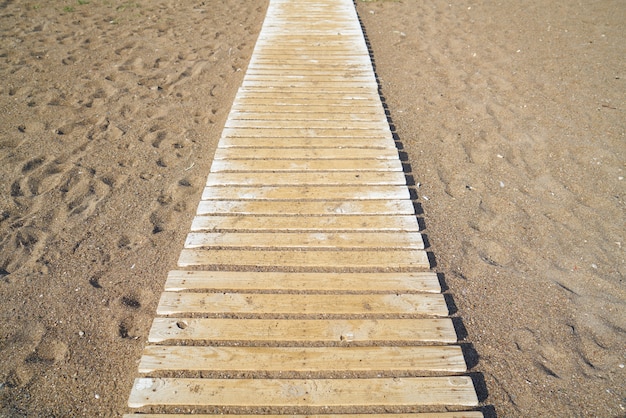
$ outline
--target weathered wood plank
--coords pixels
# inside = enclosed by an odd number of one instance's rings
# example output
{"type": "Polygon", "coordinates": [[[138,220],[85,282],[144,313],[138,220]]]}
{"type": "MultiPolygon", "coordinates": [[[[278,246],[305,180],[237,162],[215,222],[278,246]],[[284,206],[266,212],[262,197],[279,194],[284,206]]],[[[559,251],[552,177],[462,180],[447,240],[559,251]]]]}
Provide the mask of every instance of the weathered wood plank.
{"type": "MultiPolygon", "coordinates": [[[[272,134],[267,137],[283,137],[283,135],[276,136],[276,133],[283,130],[287,130],[299,132],[313,130],[322,130],[325,132],[331,130],[344,130],[356,131],[351,133],[355,136],[362,132],[362,137],[368,138],[372,136],[381,137],[381,131],[389,131],[389,123],[385,120],[356,121],[346,120],[253,120],[230,119],[225,122],[226,131],[224,136],[228,136],[231,129],[235,132],[240,130],[249,131],[266,131],[272,134]]],[[[233,133],[232,136],[244,136],[233,133]]]]}
{"type": "Polygon", "coordinates": [[[268,173],[234,172],[229,173],[221,172],[214,172],[209,175],[207,181],[206,186],[288,186],[343,185],[369,186],[378,185],[406,185],[406,179],[404,173],[400,172],[383,172],[379,171],[375,172],[360,171],[352,172],[347,171],[339,172],[321,172],[303,171],[305,172],[277,173],[268,173]]]}
{"type": "Polygon", "coordinates": [[[354,105],[362,105],[371,107],[382,108],[380,97],[376,91],[360,91],[349,93],[333,91],[328,92],[324,91],[305,92],[294,89],[284,92],[261,92],[257,89],[252,89],[240,88],[236,94],[235,101],[235,105],[241,104],[241,100],[251,101],[254,98],[262,98],[268,100],[272,100],[277,104],[294,100],[307,101],[311,104],[317,104],[318,106],[330,103],[341,103],[350,102],[354,105]]]}
{"type": "Polygon", "coordinates": [[[345,91],[349,89],[371,89],[375,90],[378,86],[375,80],[366,80],[362,81],[356,80],[329,80],[325,81],[311,80],[291,80],[275,79],[274,81],[258,80],[245,80],[242,85],[245,88],[257,88],[268,89],[268,90],[276,88],[312,88],[318,90],[326,90],[345,91]]]}
{"type": "Polygon", "coordinates": [[[383,371],[387,372],[406,371],[462,373],[467,370],[463,354],[460,346],[416,346],[394,347],[208,347],[186,346],[147,346],[139,363],[139,373],[150,373],[155,371],[176,370],[269,372],[283,371],[288,372],[370,372],[383,371]]]}
{"type": "Polygon", "coordinates": [[[296,73],[282,72],[278,78],[277,75],[278,71],[271,74],[265,74],[257,72],[247,72],[245,79],[249,81],[261,82],[259,81],[267,82],[279,80],[289,81],[324,82],[347,82],[345,81],[364,83],[376,83],[375,79],[371,73],[372,72],[358,72],[352,73],[344,71],[336,71],[332,73],[320,74],[316,72],[306,73],[300,72],[296,73]]]}
{"type": "Polygon", "coordinates": [[[478,402],[472,380],[468,377],[437,377],[374,379],[208,379],[140,378],[135,380],[129,401],[130,407],[140,407],[148,405],[213,406],[254,406],[258,407],[323,406],[337,407],[342,406],[399,406],[444,405],[477,406],[478,402]]]}
{"type": "Polygon", "coordinates": [[[216,341],[294,342],[307,342],[344,343],[357,342],[361,343],[394,342],[407,342],[416,343],[420,342],[453,343],[457,341],[455,329],[450,318],[425,319],[376,319],[330,320],[316,319],[312,320],[292,319],[224,319],[194,318],[155,318],[148,337],[149,342],[156,343],[171,340],[216,341]]]}
{"type": "Polygon", "coordinates": [[[204,231],[227,230],[250,231],[266,232],[271,231],[391,231],[418,232],[419,226],[415,216],[302,216],[295,217],[291,216],[263,216],[196,216],[192,222],[191,231],[204,231]]]}
{"type": "MultiPolygon", "coordinates": [[[[342,138],[340,141],[335,138],[277,138],[245,137],[229,137],[220,139],[219,148],[253,148],[257,149],[264,148],[334,148],[338,149],[345,148],[351,148],[392,149],[396,149],[394,141],[389,139],[385,140],[366,138],[342,138]]],[[[365,167],[359,167],[358,170],[362,171],[366,171],[365,167]]]]}
{"type": "Polygon", "coordinates": [[[202,196],[202,200],[229,200],[233,199],[244,200],[365,200],[393,200],[410,199],[410,195],[406,186],[316,186],[253,186],[205,187],[202,196]]]}
{"type": "Polygon", "coordinates": [[[366,115],[375,116],[381,114],[382,109],[366,100],[351,100],[321,103],[315,101],[293,100],[290,101],[282,100],[278,102],[274,100],[261,97],[250,97],[241,99],[234,104],[232,110],[239,111],[247,109],[252,112],[268,111],[267,113],[300,115],[311,113],[317,114],[322,113],[326,113],[330,111],[345,112],[349,111],[353,115],[366,115]]]}
{"type": "Polygon", "coordinates": [[[306,268],[322,268],[342,269],[346,268],[367,269],[413,269],[430,267],[427,255],[424,250],[346,251],[337,250],[313,251],[265,250],[229,250],[215,249],[209,250],[185,249],[181,251],[178,263],[180,267],[202,266],[259,267],[271,267],[277,269],[306,268]]]}
{"type": "Polygon", "coordinates": [[[400,293],[413,292],[422,292],[437,293],[441,292],[440,282],[436,274],[432,272],[417,272],[395,273],[380,272],[374,273],[301,273],[259,272],[205,271],[188,271],[174,270],[169,272],[165,285],[165,291],[263,291],[332,292],[396,292],[400,293]]]}
{"type": "MultiPolygon", "coordinates": [[[[211,173],[222,172],[295,172],[307,171],[318,172],[325,171],[332,172],[355,171],[393,171],[400,172],[404,170],[401,163],[398,159],[376,160],[378,159],[362,160],[336,160],[332,159],[316,160],[282,160],[242,159],[232,160],[234,159],[222,160],[217,159],[212,162],[211,173]]],[[[290,152],[287,148],[280,152],[290,152]]]]}
{"type": "Polygon", "coordinates": [[[285,120],[296,121],[343,121],[347,120],[353,122],[364,122],[373,120],[373,114],[384,115],[382,107],[380,112],[362,113],[352,113],[347,108],[345,113],[339,112],[327,113],[329,112],[319,112],[315,113],[311,112],[306,113],[284,112],[274,112],[269,108],[262,111],[242,110],[231,111],[229,115],[229,120],[250,120],[281,121],[285,120]]]}
{"type": "Polygon", "coordinates": [[[326,128],[319,126],[308,127],[305,126],[301,127],[289,127],[285,128],[275,127],[239,127],[235,128],[225,127],[222,133],[223,137],[274,137],[278,138],[293,137],[329,137],[340,138],[349,137],[372,138],[379,138],[383,139],[392,138],[392,136],[388,126],[382,126],[376,129],[362,129],[346,127],[326,128]]]}
{"type": "Polygon", "coordinates": [[[335,249],[344,248],[351,249],[360,248],[383,249],[424,249],[424,244],[420,233],[397,232],[283,232],[190,232],[187,237],[185,243],[185,248],[204,248],[219,247],[223,248],[236,247],[284,249],[288,248],[307,249],[335,249]]]}
{"type": "Polygon", "coordinates": [[[157,310],[157,314],[162,315],[236,313],[240,314],[303,315],[323,314],[334,315],[361,315],[402,314],[440,316],[448,316],[448,309],[442,294],[421,294],[327,295],[265,294],[235,293],[199,293],[163,292],[157,310]]]}
{"type": "MultiPolygon", "coordinates": [[[[397,150],[388,148],[382,149],[329,148],[277,148],[246,149],[218,148],[215,153],[214,158],[218,160],[227,159],[235,160],[240,159],[299,160],[313,160],[317,159],[336,160],[348,160],[385,159],[398,160],[398,154],[397,150]]],[[[390,139],[381,137],[380,140],[385,140],[390,139]]]]}
{"type": "Polygon", "coordinates": [[[197,215],[220,214],[226,214],[233,215],[238,214],[261,215],[287,215],[291,216],[304,215],[414,215],[415,211],[412,201],[408,200],[352,200],[346,201],[329,199],[324,201],[258,201],[224,200],[218,201],[212,200],[200,201],[197,211],[197,215]]]}
{"type": "MultiPolygon", "coordinates": [[[[386,418],[484,418],[482,412],[478,411],[457,411],[459,412],[437,413],[421,413],[395,414],[377,413],[376,416],[386,418]]],[[[372,418],[372,414],[326,414],[320,415],[316,414],[298,415],[289,414],[288,417],[293,418],[372,418]]],[[[125,414],[122,418],[188,418],[190,415],[174,414],[125,414]]],[[[233,418],[285,418],[287,415],[248,415],[233,415],[233,418]]],[[[193,417],[198,418],[214,418],[216,415],[194,414],[193,417]]]]}

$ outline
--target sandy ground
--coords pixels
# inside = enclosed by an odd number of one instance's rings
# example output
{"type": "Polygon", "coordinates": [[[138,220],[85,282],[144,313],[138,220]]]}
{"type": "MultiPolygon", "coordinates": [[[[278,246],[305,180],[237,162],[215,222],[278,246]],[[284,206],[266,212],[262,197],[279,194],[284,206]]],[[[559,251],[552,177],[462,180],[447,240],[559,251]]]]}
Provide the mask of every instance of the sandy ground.
{"type": "MultiPolygon", "coordinates": [[[[373,51],[382,92],[417,182],[428,242],[467,331],[466,340],[481,356],[471,371],[487,384],[486,405],[500,416],[624,416],[626,405],[626,299],[624,249],[624,191],[626,110],[626,6],[621,0],[496,2],[390,1],[356,2],[373,51]]],[[[212,154],[264,17],[265,2],[152,0],[148,1],[90,0],[6,1],[0,1],[0,307],[0,417],[117,416],[123,412],[137,364],[168,270],[174,268],[209,170],[212,154]]]]}

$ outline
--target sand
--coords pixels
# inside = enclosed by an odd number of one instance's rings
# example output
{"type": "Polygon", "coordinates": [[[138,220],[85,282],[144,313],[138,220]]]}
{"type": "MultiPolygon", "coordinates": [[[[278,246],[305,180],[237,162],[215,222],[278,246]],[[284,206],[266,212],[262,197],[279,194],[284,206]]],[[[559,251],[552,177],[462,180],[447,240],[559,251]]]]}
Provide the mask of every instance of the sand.
{"type": "MultiPolygon", "coordinates": [[[[470,370],[487,388],[480,393],[488,414],[503,416],[623,416],[626,412],[626,265],[624,261],[626,99],[626,7],[622,1],[500,2],[386,1],[356,2],[372,49],[383,95],[406,158],[412,167],[428,245],[467,332],[464,340],[479,353],[470,370]]],[[[126,411],[127,397],[168,270],[174,268],[200,197],[219,135],[242,78],[264,15],[266,2],[153,0],[149,1],[32,1],[0,1],[0,358],[0,416],[117,416],[126,411]]]]}

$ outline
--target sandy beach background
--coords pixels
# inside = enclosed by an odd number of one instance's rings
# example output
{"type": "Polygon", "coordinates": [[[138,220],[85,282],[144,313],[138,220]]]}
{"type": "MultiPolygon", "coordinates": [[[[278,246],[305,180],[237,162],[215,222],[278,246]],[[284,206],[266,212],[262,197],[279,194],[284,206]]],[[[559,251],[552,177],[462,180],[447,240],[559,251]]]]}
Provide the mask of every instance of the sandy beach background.
{"type": "MultiPolygon", "coordinates": [[[[619,0],[544,2],[469,1],[458,4],[438,0],[370,1],[355,2],[371,46],[386,105],[415,177],[428,243],[467,331],[466,341],[480,354],[472,372],[487,383],[486,404],[500,416],[618,417],[626,415],[626,292],[624,174],[626,170],[626,4],[619,0]]],[[[0,301],[0,417],[118,416],[126,410],[127,396],[167,272],[174,267],[196,208],[219,135],[244,72],[264,16],[266,1],[238,1],[0,0],[0,301]]]]}

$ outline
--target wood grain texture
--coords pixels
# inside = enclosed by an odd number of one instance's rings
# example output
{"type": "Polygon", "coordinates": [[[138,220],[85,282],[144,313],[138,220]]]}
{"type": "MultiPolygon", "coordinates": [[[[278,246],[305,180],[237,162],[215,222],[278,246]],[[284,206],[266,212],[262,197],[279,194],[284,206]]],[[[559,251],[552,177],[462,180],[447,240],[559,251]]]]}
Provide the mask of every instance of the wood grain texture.
{"type": "Polygon", "coordinates": [[[269,319],[221,319],[199,318],[167,318],[154,319],[147,341],[156,343],[171,340],[222,341],[305,342],[347,343],[354,342],[370,343],[396,341],[417,343],[418,342],[453,343],[457,340],[452,320],[448,318],[422,319],[343,319],[333,320],[315,319],[311,320],[269,319]]]}
{"type": "Polygon", "coordinates": [[[188,234],[185,244],[185,248],[236,247],[279,249],[291,248],[304,249],[336,249],[340,248],[349,249],[375,248],[382,249],[423,249],[424,245],[421,234],[404,232],[317,232],[313,233],[305,232],[216,232],[212,233],[206,232],[193,232],[188,234]]]}
{"type": "Polygon", "coordinates": [[[356,216],[352,215],[338,216],[260,216],[235,215],[231,216],[195,216],[191,226],[191,231],[214,231],[218,230],[247,231],[347,231],[355,232],[364,231],[393,231],[416,232],[420,230],[416,216],[396,216],[370,215],[356,216]]]}
{"type": "Polygon", "coordinates": [[[470,377],[457,377],[438,377],[378,379],[211,379],[140,378],[135,380],[129,401],[129,406],[138,407],[146,405],[217,406],[272,406],[276,407],[297,406],[406,406],[455,404],[475,407],[478,403],[470,377]]]}
{"type": "Polygon", "coordinates": [[[441,287],[436,273],[430,272],[388,273],[383,272],[369,273],[296,273],[266,272],[194,271],[173,270],[169,272],[165,286],[165,291],[217,291],[236,290],[240,291],[311,292],[367,293],[394,292],[402,293],[415,292],[441,293],[441,287]]]}
{"type": "Polygon", "coordinates": [[[449,314],[446,302],[442,294],[405,294],[343,295],[310,295],[276,294],[222,293],[197,293],[163,292],[157,310],[157,315],[204,314],[213,314],[226,313],[235,314],[280,315],[404,315],[445,316],[449,314]]]}
{"type": "Polygon", "coordinates": [[[302,216],[311,215],[335,215],[339,216],[348,215],[415,215],[415,210],[413,204],[410,200],[375,200],[371,201],[361,200],[336,200],[328,199],[321,201],[260,201],[256,200],[246,201],[231,199],[224,199],[220,200],[200,201],[197,212],[198,215],[218,214],[231,215],[237,214],[260,215],[302,216]]]}
{"type": "Polygon", "coordinates": [[[143,373],[168,370],[187,370],[249,372],[331,372],[335,373],[384,371],[389,372],[409,371],[420,372],[426,371],[454,373],[465,372],[466,366],[462,351],[459,346],[370,347],[209,347],[187,346],[148,346],[144,352],[138,370],[143,373]]]}
{"type": "Polygon", "coordinates": [[[316,268],[321,269],[329,267],[338,270],[347,268],[392,270],[397,269],[426,269],[431,267],[425,250],[389,250],[367,251],[334,251],[330,250],[318,251],[261,250],[214,249],[210,250],[196,249],[185,249],[181,251],[178,263],[179,267],[201,266],[248,267],[271,267],[279,270],[287,268],[316,268]]]}

